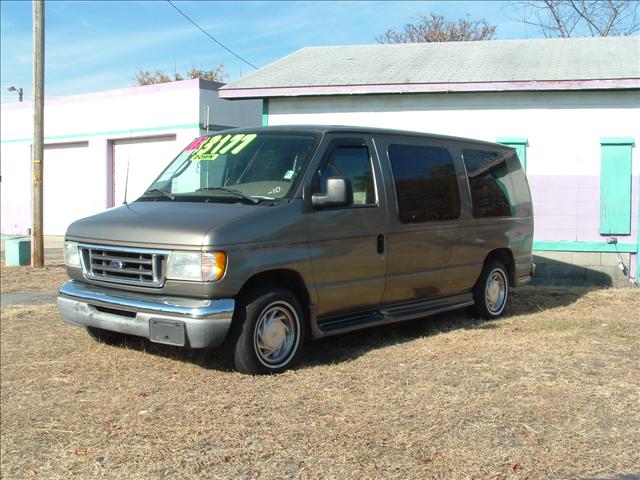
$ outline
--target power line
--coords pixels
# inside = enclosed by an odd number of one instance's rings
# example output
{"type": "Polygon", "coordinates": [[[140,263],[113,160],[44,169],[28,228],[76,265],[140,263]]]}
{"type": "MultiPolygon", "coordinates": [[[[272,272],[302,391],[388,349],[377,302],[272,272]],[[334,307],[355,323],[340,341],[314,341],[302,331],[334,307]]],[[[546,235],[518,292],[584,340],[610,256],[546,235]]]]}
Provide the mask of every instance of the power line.
{"type": "Polygon", "coordinates": [[[166,0],[169,4],[185,18],[202,32],[216,43],[233,55],[243,62],[247,64],[255,69],[259,69],[257,67],[224,45],[216,39],[210,34],[201,27],[193,20],[182,11],[170,0],[166,0]]]}

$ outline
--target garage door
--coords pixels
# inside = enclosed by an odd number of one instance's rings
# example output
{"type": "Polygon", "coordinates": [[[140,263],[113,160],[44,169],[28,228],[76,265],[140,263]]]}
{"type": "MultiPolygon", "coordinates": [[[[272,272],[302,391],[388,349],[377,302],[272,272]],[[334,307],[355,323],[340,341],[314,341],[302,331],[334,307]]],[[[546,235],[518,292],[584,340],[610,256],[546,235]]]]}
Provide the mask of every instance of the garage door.
{"type": "Polygon", "coordinates": [[[128,174],[127,200],[132,201],[141,196],[144,192],[174,157],[178,154],[175,135],[161,136],[118,140],[112,141],[113,151],[114,204],[119,205],[123,202],[127,180],[127,168],[128,174]]]}
{"type": "Polygon", "coordinates": [[[44,146],[43,220],[43,230],[45,235],[64,235],[69,224],[77,219],[91,215],[104,208],[102,195],[96,196],[96,189],[103,189],[100,177],[96,178],[96,168],[88,155],[88,142],[75,142],[44,146]]]}

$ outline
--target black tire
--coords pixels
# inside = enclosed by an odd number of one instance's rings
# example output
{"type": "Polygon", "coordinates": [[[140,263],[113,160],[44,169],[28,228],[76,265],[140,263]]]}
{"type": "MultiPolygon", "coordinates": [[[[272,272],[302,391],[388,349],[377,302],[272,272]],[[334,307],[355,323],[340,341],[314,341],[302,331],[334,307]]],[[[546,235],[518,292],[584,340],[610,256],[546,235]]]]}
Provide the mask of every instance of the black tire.
{"type": "Polygon", "coordinates": [[[297,359],[302,349],[305,330],[304,316],[298,300],[289,290],[273,287],[271,288],[257,288],[249,292],[239,300],[234,316],[234,328],[231,343],[234,364],[237,371],[254,375],[279,373],[291,367],[297,359]]]}
{"type": "Polygon", "coordinates": [[[500,317],[504,312],[507,303],[509,299],[509,276],[507,268],[500,262],[494,259],[490,259],[486,261],[481,274],[473,289],[473,298],[475,303],[471,311],[477,316],[487,319],[492,319],[500,317]]]}
{"type": "Polygon", "coordinates": [[[106,344],[111,345],[117,345],[123,343],[125,336],[124,334],[94,327],[86,327],[87,333],[97,342],[106,344]]]}

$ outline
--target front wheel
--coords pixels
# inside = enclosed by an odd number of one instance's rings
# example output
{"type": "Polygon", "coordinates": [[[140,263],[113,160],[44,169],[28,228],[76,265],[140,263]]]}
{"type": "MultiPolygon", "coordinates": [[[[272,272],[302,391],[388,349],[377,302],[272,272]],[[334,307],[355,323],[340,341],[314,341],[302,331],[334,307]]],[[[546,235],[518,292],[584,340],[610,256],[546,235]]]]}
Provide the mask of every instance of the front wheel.
{"type": "Polygon", "coordinates": [[[236,327],[234,351],[234,363],[237,370],[244,373],[253,374],[266,374],[282,372],[291,366],[300,354],[304,336],[304,319],[300,305],[296,297],[287,290],[279,288],[268,288],[251,291],[238,303],[237,316],[234,320],[236,327]]]}
{"type": "Polygon", "coordinates": [[[506,306],[509,295],[509,288],[508,273],[506,268],[501,262],[491,259],[486,262],[483,268],[482,272],[473,290],[473,295],[474,301],[473,312],[477,315],[484,318],[491,319],[496,318],[502,315],[506,306]]]}

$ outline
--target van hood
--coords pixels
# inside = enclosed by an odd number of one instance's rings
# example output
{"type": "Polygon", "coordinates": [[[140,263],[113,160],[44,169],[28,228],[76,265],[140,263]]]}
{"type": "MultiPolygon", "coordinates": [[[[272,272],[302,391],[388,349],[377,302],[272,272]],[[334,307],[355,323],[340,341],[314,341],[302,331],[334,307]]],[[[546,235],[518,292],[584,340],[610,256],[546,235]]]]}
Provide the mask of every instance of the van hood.
{"type": "Polygon", "coordinates": [[[68,239],[87,242],[108,243],[113,245],[150,246],[179,246],[187,248],[201,248],[207,233],[216,227],[262,211],[266,206],[239,204],[180,202],[158,201],[160,202],[135,202],[105,211],[96,215],[81,219],[69,225],[66,236],[68,239]]]}

